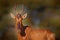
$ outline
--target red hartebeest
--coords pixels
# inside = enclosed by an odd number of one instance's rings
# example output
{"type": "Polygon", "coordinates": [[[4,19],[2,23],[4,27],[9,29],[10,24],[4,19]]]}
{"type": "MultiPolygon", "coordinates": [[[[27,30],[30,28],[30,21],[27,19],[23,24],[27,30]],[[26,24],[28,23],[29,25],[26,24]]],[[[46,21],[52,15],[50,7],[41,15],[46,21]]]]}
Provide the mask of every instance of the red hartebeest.
{"type": "Polygon", "coordinates": [[[22,20],[26,18],[27,14],[26,12],[22,17],[21,14],[18,13],[15,17],[12,13],[11,16],[11,17],[15,19],[16,21],[16,28],[18,36],[18,40],[55,40],[55,34],[49,30],[45,30],[41,29],[42,30],[36,30],[35,28],[35,30],[28,26],[24,26],[22,23],[22,20]]]}
{"type": "Polygon", "coordinates": [[[18,13],[15,17],[12,13],[11,16],[11,17],[15,19],[16,23],[15,27],[16,25],[16,27],[18,38],[18,40],[27,40],[27,36],[25,32],[25,27],[29,27],[27,26],[24,27],[22,23],[22,19],[24,19],[27,14],[25,14],[22,16],[18,13]],[[26,36],[25,37],[25,35],[26,35],[26,36]]]}

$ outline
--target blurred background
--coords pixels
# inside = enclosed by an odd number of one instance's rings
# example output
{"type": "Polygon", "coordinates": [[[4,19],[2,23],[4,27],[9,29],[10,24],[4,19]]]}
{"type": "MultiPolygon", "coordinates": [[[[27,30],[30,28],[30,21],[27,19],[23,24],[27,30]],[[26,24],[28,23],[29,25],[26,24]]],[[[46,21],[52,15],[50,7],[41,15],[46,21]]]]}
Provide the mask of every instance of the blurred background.
{"type": "Polygon", "coordinates": [[[14,10],[14,6],[17,6],[16,10],[17,9],[19,9],[22,4],[24,5],[25,9],[25,10],[28,14],[28,17],[27,18],[23,20],[23,24],[26,25],[31,25],[32,28],[41,29],[48,29],[52,31],[56,34],[56,40],[60,40],[60,0],[0,0],[0,40],[17,40],[17,38],[15,34],[14,35],[14,31],[15,21],[10,17],[9,13],[12,12],[14,14],[15,14],[13,8],[14,10]]]}

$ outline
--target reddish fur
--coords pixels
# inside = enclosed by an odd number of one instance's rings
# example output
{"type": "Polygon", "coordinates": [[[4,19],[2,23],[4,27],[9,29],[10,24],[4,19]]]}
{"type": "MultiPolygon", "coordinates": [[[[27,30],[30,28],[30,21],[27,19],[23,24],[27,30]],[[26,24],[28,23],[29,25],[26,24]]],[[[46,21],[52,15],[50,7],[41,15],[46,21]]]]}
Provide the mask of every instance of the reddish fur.
{"type": "Polygon", "coordinates": [[[55,40],[55,36],[54,33],[49,30],[42,30],[44,29],[38,30],[39,29],[35,30],[37,29],[33,30],[35,29],[30,29],[32,30],[28,29],[25,31],[27,31],[26,34],[28,33],[28,37],[32,40],[55,40]],[[29,30],[30,30],[31,31],[29,33],[29,30]],[[51,37],[51,35],[52,35],[52,36],[51,37]]]}
{"type": "MultiPolygon", "coordinates": [[[[44,29],[40,30],[35,30],[30,27],[27,27],[26,31],[25,29],[26,36],[22,37],[19,31],[17,34],[18,34],[18,40],[30,40],[28,39],[33,40],[55,40],[55,36],[54,33],[49,30],[42,30],[44,29]],[[24,38],[26,39],[23,39],[24,38]]],[[[19,18],[19,20],[17,18],[16,16],[16,30],[18,31],[17,27],[19,27],[17,25],[19,21],[21,23],[20,25],[22,25],[22,21],[22,17],[19,18]]],[[[22,27],[23,26],[21,26],[21,27],[22,27]]]]}

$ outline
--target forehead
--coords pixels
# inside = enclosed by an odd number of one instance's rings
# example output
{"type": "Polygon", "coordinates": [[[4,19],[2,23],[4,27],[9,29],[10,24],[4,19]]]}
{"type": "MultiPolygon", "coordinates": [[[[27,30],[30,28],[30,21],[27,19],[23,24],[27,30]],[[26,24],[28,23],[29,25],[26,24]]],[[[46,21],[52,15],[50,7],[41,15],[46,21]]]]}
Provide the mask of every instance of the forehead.
{"type": "Polygon", "coordinates": [[[18,18],[22,17],[20,16],[22,15],[18,13],[16,16],[18,18]]]}
{"type": "Polygon", "coordinates": [[[22,15],[18,13],[17,16],[21,16],[22,15]]]}

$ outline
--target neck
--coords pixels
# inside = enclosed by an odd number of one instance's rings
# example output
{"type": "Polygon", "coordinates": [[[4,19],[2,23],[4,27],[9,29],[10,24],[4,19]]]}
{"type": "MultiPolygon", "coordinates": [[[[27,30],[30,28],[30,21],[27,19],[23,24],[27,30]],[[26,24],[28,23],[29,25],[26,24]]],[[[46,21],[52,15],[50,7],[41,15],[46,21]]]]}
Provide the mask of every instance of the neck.
{"type": "Polygon", "coordinates": [[[20,22],[16,22],[16,27],[18,28],[16,28],[18,32],[19,32],[21,36],[25,36],[26,35],[25,31],[26,27],[29,27],[27,26],[23,27],[22,21],[20,22]],[[18,31],[19,28],[20,31],[18,31]]]}

